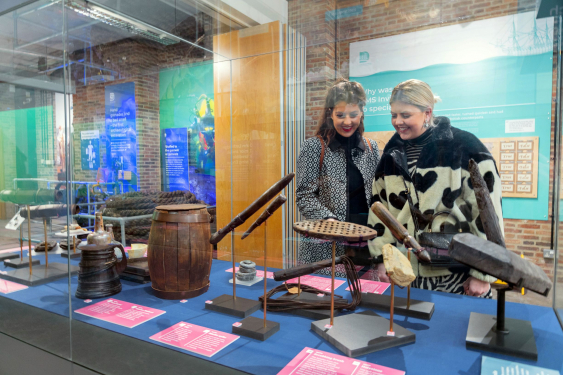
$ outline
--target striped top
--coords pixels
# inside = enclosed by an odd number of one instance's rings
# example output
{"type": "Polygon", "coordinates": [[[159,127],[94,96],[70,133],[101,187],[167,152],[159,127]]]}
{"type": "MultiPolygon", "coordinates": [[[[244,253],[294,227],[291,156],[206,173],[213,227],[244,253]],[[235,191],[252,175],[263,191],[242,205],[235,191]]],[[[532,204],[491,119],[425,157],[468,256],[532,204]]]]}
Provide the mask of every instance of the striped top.
{"type": "Polygon", "coordinates": [[[406,146],[407,161],[409,173],[412,177],[416,171],[416,165],[423,147],[430,143],[432,140],[432,133],[433,127],[429,127],[423,134],[416,138],[405,142],[406,146]]]}

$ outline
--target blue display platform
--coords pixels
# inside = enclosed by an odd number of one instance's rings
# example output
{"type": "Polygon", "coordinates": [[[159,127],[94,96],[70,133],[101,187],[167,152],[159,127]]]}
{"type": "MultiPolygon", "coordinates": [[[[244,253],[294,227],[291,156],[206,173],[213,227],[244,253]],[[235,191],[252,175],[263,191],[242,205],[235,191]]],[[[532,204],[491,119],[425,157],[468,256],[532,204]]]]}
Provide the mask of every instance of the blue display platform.
{"type": "MultiPolygon", "coordinates": [[[[412,289],[412,298],[434,302],[437,309],[430,321],[394,315],[396,323],[416,333],[416,343],[385,350],[358,357],[358,359],[405,371],[409,374],[458,374],[463,375],[480,374],[482,355],[558,370],[563,373],[563,333],[552,308],[506,302],[506,317],[532,321],[539,357],[537,362],[522,360],[511,357],[466,349],[465,340],[470,312],[496,315],[496,301],[423,290],[412,289]]],[[[278,313],[268,313],[268,320],[280,322],[281,330],[264,342],[242,337],[212,357],[208,358],[152,341],[149,337],[181,321],[187,322],[230,333],[232,324],[237,321],[235,317],[205,310],[204,302],[220,295],[232,293],[231,274],[224,271],[232,266],[231,262],[214,261],[211,273],[211,284],[208,292],[185,303],[160,299],[154,296],[150,284],[138,284],[122,280],[123,291],[112,298],[164,310],[165,314],[131,329],[73,313],[73,318],[100,327],[174,350],[254,374],[276,374],[306,346],[333,353],[342,354],[310,330],[311,320],[300,316],[278,313]]],[[[64,278],[51,283],[0,296],[8,298],[58,314],[68,316],[68,280],[64,278]]],[[[237,296],[256,299],[263,293],[263,283],[258,283],[253,286],[237,288],[237,296]]],[[[72,311],[89,305],[74,297],[77,286],[77,277],[71,277],[72,311]]],[[[344,284],[336,290],[336,294],[350,297],[344,284]]],[[[396,288],[395,295],[406,298],[406,289],[396,288]]],[[[268,279],[268,290],[280,284],[268,279]]],[[[251,315],[261,319],[263,313],[259,311],[251,315]]],[[[390,314],[376,312],[388,319],[390,314]]],[[[71,264],[78,265],[78,260],[70,260],[71,264]]],[[[0,270],[7,271],[1,265],[0,270]]],[[[357,311],[366,310],[360,307],[357,311]]]]}

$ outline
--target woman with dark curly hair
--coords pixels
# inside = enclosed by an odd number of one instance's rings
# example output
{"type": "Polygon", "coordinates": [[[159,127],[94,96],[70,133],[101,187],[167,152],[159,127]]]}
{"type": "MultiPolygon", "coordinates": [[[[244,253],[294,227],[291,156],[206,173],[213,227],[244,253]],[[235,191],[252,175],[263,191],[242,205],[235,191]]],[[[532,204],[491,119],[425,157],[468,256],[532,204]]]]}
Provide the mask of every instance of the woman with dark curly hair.
{"type": "MultiPolygon", "coordinates": [[[[379,158],[379,153],[376,142],[363,137],[364,129],[364,109],[366,97],[363,87],[358,83],[339,79],[328,91],[325,101],[324,109],[315,132],[315,136],[305,141],[301,149],[297,167],[297,185],[296,190],[297,204],[302,215],[308,220],[322,219],[343,221],[366,225],[372,192],[372,185],[379,158]]],[[[331,258],[332,251],[330,243],[322,243],[309,239],[302,239],[298,258],[301,264],[310,263],[331,258]]],[[[356,261],[370,257],[367,248],[347,249],[341,245],[337,245],[336,254],[341,256],[346,252],[355,254],[356,261]]],[[[344,273],[337,268],[337,276],[345,277],[344,273]]]]}

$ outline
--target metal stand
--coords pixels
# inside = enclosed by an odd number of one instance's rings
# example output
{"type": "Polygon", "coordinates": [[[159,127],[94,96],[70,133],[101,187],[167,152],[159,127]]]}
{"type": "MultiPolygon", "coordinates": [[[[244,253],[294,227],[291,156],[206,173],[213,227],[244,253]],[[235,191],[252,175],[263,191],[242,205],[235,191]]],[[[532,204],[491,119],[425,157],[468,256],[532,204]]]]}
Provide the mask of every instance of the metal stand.
{"type": "MultiPolygon", "coordinates": [[[[263,322],[258,318],[250,316],[244,319],[238,324],[232,325],[232,332],[244,336],[253,338],[264,341],[275,333],[279,331],[281,325],[277,322],[269,321],[266,319],[267,313],[267,297],[266,299],[267,291],[267,220],[264,224],[264,287],[263,310],[263,322]]],[[[235,284],[233,278],[233,286],[235,284]]],[[[234,266],[233,271],[234,273],[234,266]]]]}
{"type": "Polygon", "coordinates": [[[235,253],[234,238],[234,233],[231,232],[232,257],[233,269],[233,295],[224,294],[209,301],[206,301],[204,309],[231,315],[242,318],[245,318],[260,309],[260,302],[240,297],[236,297],[235,253]]]}
{"type": "Polygon", "coordinates": [[[538,353],[534,337],[534,333],[530,322],[516,319],[505,318],[505,295],[506,289],[499,289],[497,299],[497,316],[483,314],[472,312],[470,316],[466,339],[466,347],[476,349],[508,355],[526,359],[537,360],[538,353]]]}

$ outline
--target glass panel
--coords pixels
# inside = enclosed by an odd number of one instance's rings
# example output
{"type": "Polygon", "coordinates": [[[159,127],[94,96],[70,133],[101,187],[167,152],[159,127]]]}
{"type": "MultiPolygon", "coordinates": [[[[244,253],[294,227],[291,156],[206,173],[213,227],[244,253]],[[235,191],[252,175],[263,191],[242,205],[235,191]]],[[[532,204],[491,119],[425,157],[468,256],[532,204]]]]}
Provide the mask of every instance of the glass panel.
{"type": "Polygon", "coordinates": [[[0,116],[1,131],[0,194],[0,215],[2,222],[0,280],[0,310],[2,314],[0,331],[64,358],[70,358],[70,341],[68,261],[61,254],[58,235],[66,236],[64,230],[67,218],[65,168],[66,142],[64,86],[63,11],[61,2],[37,1],[0,16],[0,82],[1,99],[0,116]]]}

